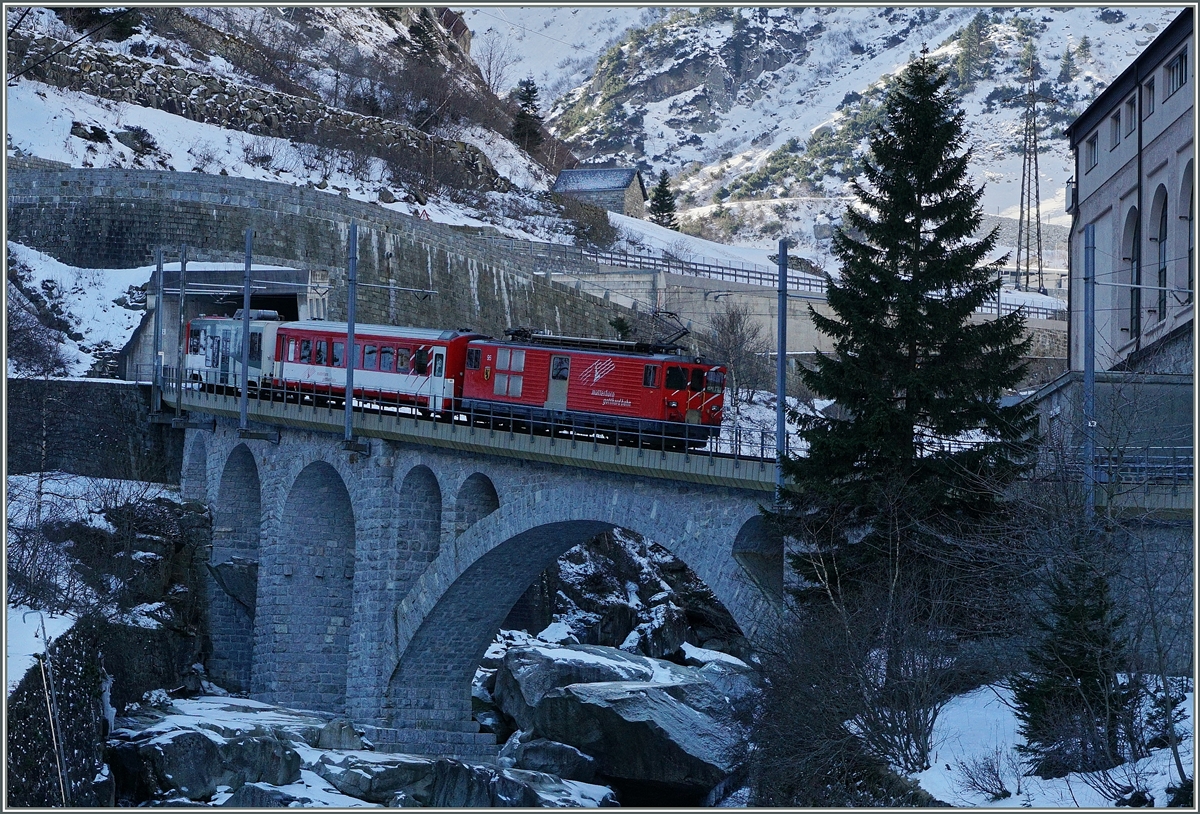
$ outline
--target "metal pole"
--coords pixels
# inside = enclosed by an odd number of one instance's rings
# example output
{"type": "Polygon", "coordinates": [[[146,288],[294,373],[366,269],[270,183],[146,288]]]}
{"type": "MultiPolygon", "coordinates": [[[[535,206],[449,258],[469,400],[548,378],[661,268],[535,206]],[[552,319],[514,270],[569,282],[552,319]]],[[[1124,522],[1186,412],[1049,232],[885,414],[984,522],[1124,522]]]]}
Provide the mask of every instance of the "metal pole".
{"type": "Polygon", "coordinates": [[[346,372],[344,442],[348,444],[352,443],[353,372],[355,363],[355,324],[357,248],[357,223],[352,220],[349,227],[348,268],[347,336],[345,355],[346,372]]]}
{"type": "Polygon", "coordinates": [[[250,227],[245,232],[245,255],[243,293],[241,359],[241,383],[239,403],[239,429],[243,431],[247,430],[248,414],[248,380],[250,321],[251,283],[252,249],[253,231],[250,227]]]}
{"type": "Polygon", "coordinates": [[[154,320],[153,326],[154,334],[153,352],[154,356],[153,365],[152,412],[156,414],[161,411],[162,395],[162,334],[163,330],[162,319],[163,297],[164,289],[162,251],[160,246],[155,252],[156,260],[156,274],[154,320]]]}
{"type": "Polygon", "coordinates": [[[1084,443],[1084,469],[1085,513],[1089,518],[1095,514],[1095,432],[1097,423],[1095,417],[1095,230],[1094,223],[1084,226],[1084,290],[1083,383],[1084,443]]]}
{"type": "Polygon", "coordinates": [[[182,407],[184,372],[185,350],[188,339],[186,317],[186,279],[187,247],[185,243],[180,250],[179,301],[178,350],[176,405],[176,417],[182,417],[182,407]]]}
{"type": "Polygon", "coordinates": [[[777,404],[776,413],[776,502],[782,500],[783,484],[783,459],[785,452],[786,361],[787,284],[787,256],[788,240],[780,239],[778,243],[778,327],[776,385],[777,404]]]}

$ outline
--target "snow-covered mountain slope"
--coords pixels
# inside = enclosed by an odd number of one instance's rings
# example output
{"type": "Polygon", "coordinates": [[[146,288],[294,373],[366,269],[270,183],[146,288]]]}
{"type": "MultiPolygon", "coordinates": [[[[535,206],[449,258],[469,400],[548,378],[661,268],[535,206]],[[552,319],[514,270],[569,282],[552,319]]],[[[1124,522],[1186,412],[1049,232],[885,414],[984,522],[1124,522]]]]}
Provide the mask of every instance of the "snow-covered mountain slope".
{"type": "MultiPolygon", "coordinates": [[[[927,46],[931,56],[952,68],[962,49],[962,32],[982,10],[986,51],[972,89],[961,89],[977,183],[986,183],[984,213],[1016,218],[1019,206],[1023,105],[1009,100],[1023,89],[1019,63],[1030,42],[1043,68],[1037,91],[1048,98],[1041,113],[1040,194],[1043,220],[1065,226],[1064,185],[1073,172],[1062,129],[1181,9],[1159,6],[993,9],[970,7],[909,8],[849,7],[755,9],[713,8],[675,11],[650,24],[633,25],[599,58],[593,77],[556,100],[547,121],[587,161],[625,163],[674,174],[685,216],[711,220],[712,211],[688,209],[724,200],[740,226],[721,235],[730,242],[766,246],[773,237],[789,235],[815,245],[811,230],[824,208],[840,211],[844,201],[825,206],[811,199],[844,195],[851,164],[821,158],[849,158],[861,147],[859,125],[877,103],[881,83],[927,46]],[[1066,50],[1075,64],[1074,76],[1058,81],[1066,50]],[[768,199],[780,209],[739,205],[737,198],[768,199]],[[825,127],[826,144],[811,141],[825,127]]],[[[558,78],[543,66],[583,49],[569,9],[506,10],[523,33],[508,42],[534,77],[558,78]]],[[[613,25],[612,38],[630,18],[587,9],[593,48],[599,19],[613,25]]],[[[465,15],[477,34],[498,21],[481,13],[465,15]]],[[[563,77],[577,74],[563,62],[563,77]]]]}

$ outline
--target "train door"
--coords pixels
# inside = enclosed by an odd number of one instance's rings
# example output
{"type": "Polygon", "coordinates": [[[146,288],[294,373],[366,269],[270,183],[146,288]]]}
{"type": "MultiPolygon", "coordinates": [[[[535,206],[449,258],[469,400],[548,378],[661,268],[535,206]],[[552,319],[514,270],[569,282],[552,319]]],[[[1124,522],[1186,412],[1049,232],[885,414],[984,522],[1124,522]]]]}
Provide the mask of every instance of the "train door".
{"type": "Polygon", "coordinates": [[[222,384],[228,384],[230,368],[230,356],[232,332],[228,329],[223,329],[220,333],[220,339],[218,351],[219,357],[219,367],[220,373],[219,382],[222,384]]]}
{"type": "Polygon", "coordinates": [[[430,403],[431,409],[441,410],[444,405],[446,396],[445,389],[445,348],[438,347],[433,350],[431,376],[431,391],[432,397],[430,403]]]}
{"type": "Polygon", "coordinates": [[[570,357],[565,355],[553,355],[551,359],[550,376],[547,399],[544,408],[562,411],[566,410],[567,396],[570,368],[570,357]]]}

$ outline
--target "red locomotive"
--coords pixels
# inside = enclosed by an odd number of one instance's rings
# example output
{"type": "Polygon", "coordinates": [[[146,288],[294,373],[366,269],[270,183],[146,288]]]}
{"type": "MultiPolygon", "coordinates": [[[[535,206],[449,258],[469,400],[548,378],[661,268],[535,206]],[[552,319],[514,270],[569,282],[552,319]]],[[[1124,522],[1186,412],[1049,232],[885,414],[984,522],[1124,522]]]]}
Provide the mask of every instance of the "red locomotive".
{"type": "MultiPolygon", "coordinates": [[[[639,432],[701,445],[721,430],[725,368],[695,357],[685,357],[677,345],[545,336],[523,331],[508,331],[509,339],[498,340],[467,331],[424,329],[363,324],[355,326],[354,386],[355,398],[408,406],[450,419],[459,411],[481,419],[548,429],[571,429],[612,434],[639,432]]],[[[346,324],[320,321],[281,322],[270,311],[251,313],[248,388],[252,394],[268,389],[316,400],[344,398],[346,367],[346,324]]],[[[241,318],[201,317],[189,322],[187,368],[190,379],[217,386],[236,385],[241,379],[241,318]]]]}

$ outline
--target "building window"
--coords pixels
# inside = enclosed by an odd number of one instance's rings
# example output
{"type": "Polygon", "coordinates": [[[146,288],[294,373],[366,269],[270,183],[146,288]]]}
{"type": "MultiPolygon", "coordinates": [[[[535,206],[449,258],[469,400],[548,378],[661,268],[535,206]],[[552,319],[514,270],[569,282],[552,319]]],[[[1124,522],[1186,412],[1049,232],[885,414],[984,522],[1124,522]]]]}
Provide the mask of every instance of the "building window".
{"type": "Polygon", "coordinates": [[[1120,144],[1122,134],[1121,123],[1121,114],[1119,110],[1110,118],[1110,149],[1113,149],[1120,144]]]}
{"type": "Polygon", "coordinates": [[[1164,199],[1160,218],[1158,232],[1158,276],[1157,317],[1159,321],[1165,320],[1167,300],[1167,230],[1168,226],[1167,219],[1167,203],[1164,199]]]}
{"type": "Polygon", "coordinates": [[[1133,133],[1136,121],[1136,97],[1132,96],[1125,102],[1125,135],[1133,133]]]}
{"type": "Polygon", "coordinates": [[[1147,79],[1144,86],[1143,107],[1143,118],[1147,117],[1154,112],[1156,100],[1155,95],[1155,82],[1153,78],[1147,79]]]}
{"type": "Polygon", "coordinates": [[[1098,135],[1094,134],[1086,141],[1086,171],[1089,171],[1097,165],[1098,161],[1098,135]]]}
{"type": "Polygon", "coordinates": [[[1185,85],[1187,80],[1187,56],[1185,51],[1181,52],[1172,60],[1167,64],[1166,71],[1166,93],[1164,98],[1168,97],[1185,85]]]}

